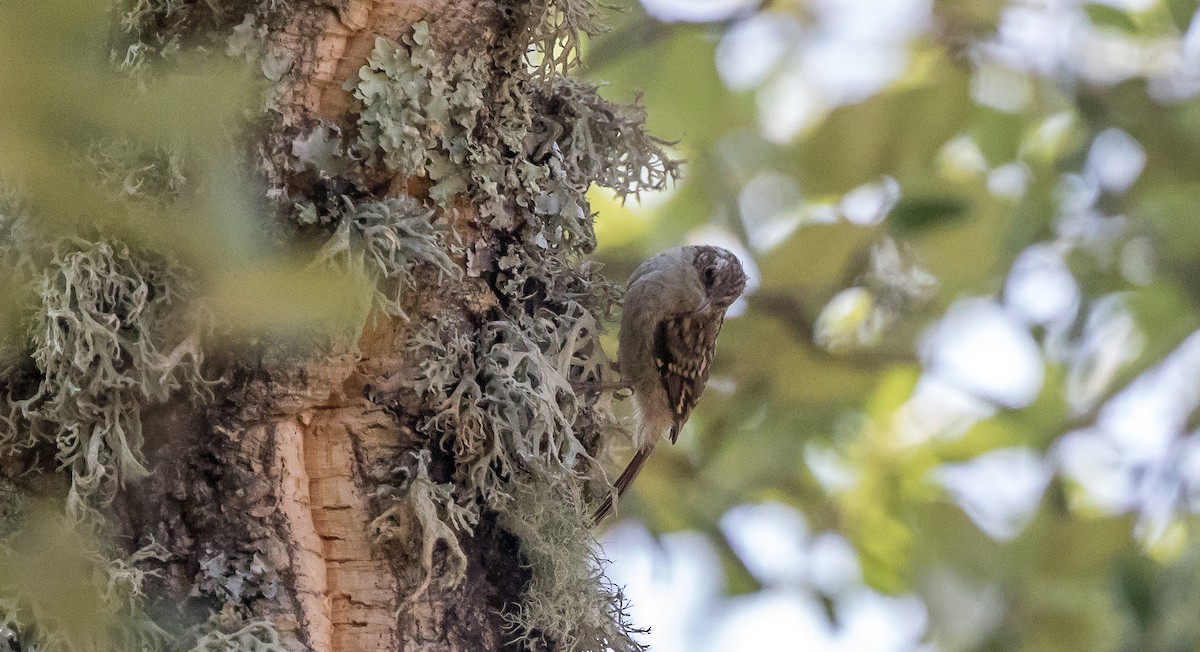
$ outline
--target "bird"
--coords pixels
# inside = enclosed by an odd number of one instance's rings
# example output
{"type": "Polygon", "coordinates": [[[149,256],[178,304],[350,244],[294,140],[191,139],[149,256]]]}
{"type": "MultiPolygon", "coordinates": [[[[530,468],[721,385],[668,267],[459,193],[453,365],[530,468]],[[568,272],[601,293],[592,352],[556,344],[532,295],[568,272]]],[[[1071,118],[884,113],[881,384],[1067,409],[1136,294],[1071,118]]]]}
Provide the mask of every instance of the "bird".
{"type": "Polygon", "coordinates": [[[716,341],[727,310],[743,293],[748,279],[742,264],[732,252],[721,247],[705,245],[689,245],[670,249],[647,260],[632,273],[627,284],[618,338],[618,365],[622,386],[631,388],[638,417],[632,440],[637,452],[613,485],[615,493],[611,490],[594,514],[594,522],[600,523],[637,476],[658,442],[666,434],[673,445],[705,388],[715,352],[716,341]]]}

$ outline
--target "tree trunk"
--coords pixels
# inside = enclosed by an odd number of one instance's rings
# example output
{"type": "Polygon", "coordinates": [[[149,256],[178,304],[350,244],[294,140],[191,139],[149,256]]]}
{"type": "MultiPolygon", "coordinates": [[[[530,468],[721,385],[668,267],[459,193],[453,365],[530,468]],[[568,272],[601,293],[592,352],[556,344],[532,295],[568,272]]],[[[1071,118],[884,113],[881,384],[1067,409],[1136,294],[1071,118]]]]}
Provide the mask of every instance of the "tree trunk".
{"type": "Polygon", "coordinates": [[[143,20],[142,41],[223,44],[237,33],[262,46],[259,62],[273,85],[254,140],[244,143],[261,178],[276,228],[292,244],[327,240],[318,256],[361,273],[377,285],[374,309],[355,346],[299,353],[268,337],[253,343],[217,331],[205,341],[207,376],[219,376],[211,401],[142,402],[146,479],[127,479],[111,501],[91,500],[127,555],[152,540],[161,551],[131,558],[139,569],[153,572],[139,587],[147,617],[172,632],[177,648],[213,649],[257,643],[292,650],[635,650],[619,592],[605,582],[593,549],[590,507],[608,488],[598,461],[615,429],[607,398],[572,392],[572,381],[600,380],[610,367],[597,338],[618,294],[582,257],[595,244],[585,192],[593,182],[627,193],[661,186],[676,172],[657,142],[643,133],[641,109],[609,104],[590,85],[565,78],[579,31],[595,28],[590,1],[233,0],[185,3],[186,20],[159,7],[143,20]]]}

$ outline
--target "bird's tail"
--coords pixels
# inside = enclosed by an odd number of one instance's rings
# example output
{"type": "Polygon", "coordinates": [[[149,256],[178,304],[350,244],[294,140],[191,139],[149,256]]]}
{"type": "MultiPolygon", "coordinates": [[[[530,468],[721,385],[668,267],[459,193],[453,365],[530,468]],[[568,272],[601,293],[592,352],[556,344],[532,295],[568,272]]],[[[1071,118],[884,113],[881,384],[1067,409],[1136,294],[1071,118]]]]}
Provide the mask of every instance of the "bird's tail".
{"type": "Polygon", "coordinates": [[[651,444],[639,448],[629,463],[614,484],[615,491],[609,493],[594,515],[594,522],[598,524],[603,520],[614,507],[614,498],[618,499],[632,483],[640,472],[646,461],[655,447],[651,444]]]}

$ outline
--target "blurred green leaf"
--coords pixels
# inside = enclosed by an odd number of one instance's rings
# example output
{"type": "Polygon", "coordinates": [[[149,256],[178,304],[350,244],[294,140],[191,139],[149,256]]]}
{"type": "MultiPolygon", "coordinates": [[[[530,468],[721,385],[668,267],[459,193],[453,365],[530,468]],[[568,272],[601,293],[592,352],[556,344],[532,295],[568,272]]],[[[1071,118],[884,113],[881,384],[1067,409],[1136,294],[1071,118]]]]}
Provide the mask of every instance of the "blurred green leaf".
{"type": "Polygon", "coordinates": [[[1115,29],[1132,34],[1138,32],[1138,27],[1129,14],[1122,10],[1111,6],[1093,3],[1084,4],[1084,9],[1091,23],[1096,26],[1115,29]]]}
{"type": "Polygon", "coordinates": [[[900,235],[904,235],[958,220],[966,216],[968,204],[960,198],[952,196],[903,198],[889,216],[888,225],[900,235]]]}

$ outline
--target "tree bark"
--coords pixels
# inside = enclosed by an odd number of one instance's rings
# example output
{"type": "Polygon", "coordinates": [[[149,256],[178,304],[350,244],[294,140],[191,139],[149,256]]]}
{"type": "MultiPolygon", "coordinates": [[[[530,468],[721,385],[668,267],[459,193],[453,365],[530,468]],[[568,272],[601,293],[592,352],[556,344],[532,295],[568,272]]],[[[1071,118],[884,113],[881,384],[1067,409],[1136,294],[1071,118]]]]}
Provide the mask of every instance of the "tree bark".
{"type": "MultiPolygon", "coordinates": [[[[419,597],[409,598],[424,579],[419,559],[420,533],[387,552],[371,540],[370,526],[381,510],[371,499],[375,487],[393,481],[408,452],[438,444],[411,429],[411,413],[394,400],[390,408],[367,400],[372,388],[393,387],[412,372],[414,362],[403,355],[407,333],[436,313],[442,321],[477,319],[497,302],[490,288],[477,278],[440,288],[429,277],[419,282],[408,309],[408,320],[385,320],[363,334],[357,354],[343,354],[290,366],[242,359],[230,361],[246,375],[233,380],[223,404],[199,414],[182,403],[163,408],[149,430],[162,432],[161,447],[151,453],[153,476],[119,498],[115,512],[126,520],[124,530],[135,541],[150,533],[172,553],[159,591],[163,604],[186,600],[213,564],[247,569],[245,586],[237,597],[220,583],[239,577],[234,571],[216,577],[206,605],[218,609],[221,598],[243,597],[244,618],[267,617],[290,649],[346,652],[383,650],[472,652],[513,648],[502,616],[517,603],[528,576],[513,538],[487,518],[462,545],[468,558],[467,575],[457,588],[433,582],[419,597]],[[270,571],[256,575],[250,568],[256,558],[270,571]]],[[[292,61],[290,81],[284,84],[261,160],[271,186],[304,192],[313,188],[292,169],[289,143],[320,124],[352,131],[354,102],[344,83],[355,79],[379,36],[397,42],[417,21],[427,20],[446,57],[463,47],[472,55],[492,47],[505,29],[498,4],[460,1],[342,0],[338,2],[294,2],[291,13],[267,34],[266,54],[292,61]]],[[[377,199],[422,192],[422,179],[377,179],[377,199]]],[[[465,244],[472,245],[474,211],[464,204],[450,211],[465,244]]],[[[453,461],[441,459],[441,480],[448,480],[453,461]]],[[[411,394],[403,399],[419,412],[421,398],[411,394]]],[[[357,170],[362,178],[378,178],[378,170],[357,170]]]]}
{"type": "MultiPolygon", "coordinates": [[[[352,351],[286,362],[260,346],[218,353],[214,367],[226,375],[211,406],[175,401],[146,412],[150,477],[120,494],[107,513],[127,542],[145,541],[149,535],[169,552],[148,592],[168,620],[197,621],[215,610],[228,628],[265,618],[287,649],[348,652],[372,650],[436,651],[638,649],[628,638],[620,598],[599,576],[589,534],[586,479],[603,477],[596,462],[607,442],[596,429],[603,420],[604,399],[569,397],[577,415],[564,424],[568,452],[550,454],[552,473],[527,460],[472,458],[461,424],[442,431],[429,425],[447,399],[416,387],[429,353],[412,347],[414,335],[432,329],[482,347],[487,322],[513,324],[518,334],[536,319],[562,320],[573,343],[541,342],[563,362],[553,378],[605,373],[577,362],[578,351],[590,347],[589,359],[604,359],[591,311],[608,311],[612,288],[576,259],[590,247],[591,216],[582,193],[594,179],[564,174],[553,193],[492,197],[487,219],[482,219],[473,180],[462,195],[440,202],[430,195],[437,180],[354,157],[332,178],[297,163],[296,145],[320,130],[348,138],[359,131],[363,103],[349,91],[380,43],[403,44],[423,21],[438,62],[472,61],[469,82],[459,79],[441,92],[454,93],[468,83],[482,88],[478,121],[465,137],[504,143],[498,117],[511,107],[558,112],[530,118],[521,142],[500,147],[507,169],[534,165],[537,178],[555,179],[554,161],[571,156],[595,170],[620,169],[606,183],[627,194],[643,184],[657,186],[675,173],[654,141],[641,134],[640,115],[603,102],[593,88],[562,81],[558,58],[534,72],[524,63],[530,40],[570,45],[579,8],[536,3],[451,0],[295,0],[268,14],[258,5],[264,60],[287,63],[255,159],[267,187],[292,203],[275,202],[287,230],[287,212],[304,200],[323,210],[330,194],[352,192],[356,203],[414,197],[450,230],[445,251],[462,273],[451,283],[440,270],[419,264],[394,316],[375,314],[352,351]],[[552,532],[536,547],[538,521],[523,520],[511,497],[520,477],[544,477],[537,490],[579,512],[565,515],[579,544],[564,543],[582,587],[601,592],[590,617],[603,619],[597,633],[571,622],[573,606],[553,604],[553,590],[575,592],[546,558],[556,555],[552,532]],[[578,281],[525,278],[516,290],[501,288],[502,255],[546,238],[530,228],[538,202],[557,202],[583,206],[564,230],[581,229],[566,245],[551,243],[545,261],[568,261],[558,274],[587,276],[578,281]],[[592,149],[563,154],[573,141],[593,148],[642,147],[631,163],[605,164],[592,149]],[[598,295],[574,313],[553,282],[598,295]],[[548,594],[529,606],[526,594],[539,571],[548,594]],[[502,484],[503,489],[475,487],[478,473],[502,484]],[[611,145],[596,138],[605,128],[613,130],[611,145]]],[[[531,381],[526,392],[539,392],[545,379],[531,381]]],[[[564,435],[548,434],[550,448],[564,435]]],[[[617,150],[612,160],[632,160],[617,150]]]]}
{"type": "MultiPolygon", "coordinates": [[[[594,85],[567,78],[581,31],[597,28],[591,0],[130,0],[119,15],[132,41],[122,63],[133,75],[177,72],[178,52],[251,60],[269,82],[264,111],[228,137],[257,178],[261,219],[280,253],[310,257],[315,268],[357,279],[371,294],[372,312],[349,346],[324,329],[298,341],[214,324],[204,342],[187,321],[197,306],[175,306],[191,278],[206,279],[202,257],[173,262],[171,244],[147,236],[130,245],[103,228],[53,244],[39,258],[22,253],[38,232],[0,206],[0,265],[17,260],[32,285],[32,333],[20,362],[0,339],[0,444],[9,455],[0,465],[0,616],[39,649],[220,649],[637,652],[621,593],[604,579],[590,512],[610,488],[600,462],[617,428],[609,397],[574,391],[579,382],[601,382],[612,369],[598,338],[620,295],[584,257],[596,243],[585,192],[595,183],[625,195],[661,187],[677,173],[660,142],[644,134],[642,109],[603,101],[594,85]],[[79,633],[44,613],[38,580],[24,586],[4,574],[41,555],[36,537],[12,536],[7,491],[43,492],[56,483],[67,486],[67,513],[88,531],[79,550],[103,624],[79,633]]],[[[156,150],[119,143],[93,143],[122,203],[149,202],[153,218],[182,197],[206,196],[204,173],[194,185],[156,150]],[[152,170],[176,171],[153,188],[141,180],[152,170]]]]}

